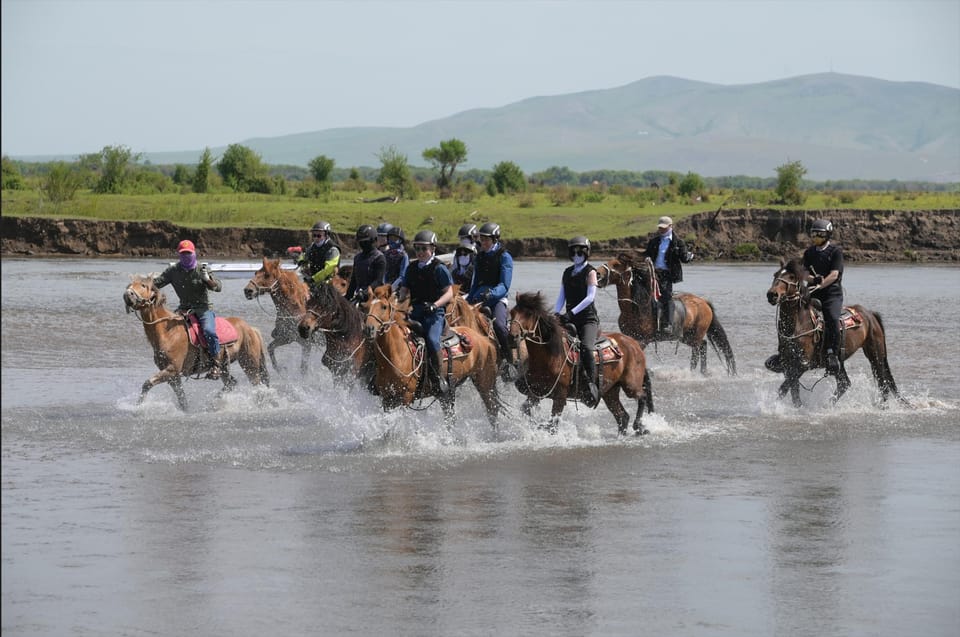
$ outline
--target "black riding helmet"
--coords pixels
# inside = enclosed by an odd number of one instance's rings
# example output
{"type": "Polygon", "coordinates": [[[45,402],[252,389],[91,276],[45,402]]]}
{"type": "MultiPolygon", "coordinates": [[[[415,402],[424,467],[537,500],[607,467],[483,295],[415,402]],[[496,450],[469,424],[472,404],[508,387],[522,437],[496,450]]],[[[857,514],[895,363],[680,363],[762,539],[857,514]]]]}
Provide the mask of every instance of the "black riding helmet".
{"type": "Polygon", "coordinates": [[[490,237],[496,241],[500,239],[500,234],[501,230],[498,224],[491,222],[487,222],[480,227],[478,234],[478,236],[484,237],[482,236],[490,237]]]}
{"type": "Polygon", "coordinates": [[[372,225],[364,224],[359,227],[356,233],[356,239],[359,245],[370,244],[376,241],[378,235],[377,231],[372,225]]]}
{"type": "Polygon", "coordinates": [[[832,238],[833,226],[829,220],[821,219],[817,219],[812,223],[810,233],[812,235],[817,235],[824,236],[828,239],[832,238]]]}
{"type": "Polygon", "coordinates": [[[376,234],[380,236],[386,236],[390,234],[394,230],[394,226],[387,222],[383,222],[377,226],[376,234]]]}
{"type": "Polygon", "coordinates": [[[312,227],[311,232],[323,231],[330,235],[331,231],[331,227],[329,223],[321,220],[316,222],[312,227]]]}
{"type": "Polygon", "coordinates": [[[584,236],[574,236],[568,243],[568,253],[571,259],[578,248],[584,251],[586,256],[589,257],[591,249],[589,239],[584,236]]]}
{"type": "Polygon", "coordinates": [[[467,239],[474,242],[478,239],[479,233],[476,225],[471,223],[463,224],[458,232],[458,239],[462,240],[467,239]]]}
{"type": "Polygon", "coordinates": [[[420,230],[415,236],[414,241],[414,245],[421,244],[428,244],[434,246],[437,244],[437,235],[433,231],[427,230],[420,230]]]}

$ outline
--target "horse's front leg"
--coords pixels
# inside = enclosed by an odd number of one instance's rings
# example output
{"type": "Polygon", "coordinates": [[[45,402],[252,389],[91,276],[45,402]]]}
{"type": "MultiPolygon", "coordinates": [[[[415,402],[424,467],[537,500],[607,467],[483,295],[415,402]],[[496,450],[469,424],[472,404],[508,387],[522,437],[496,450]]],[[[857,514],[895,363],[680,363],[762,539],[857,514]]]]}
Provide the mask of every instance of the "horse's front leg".
{"type": "Polygon", "coordinates": [[[840,368],[836,374],[837,386],[834,394],[832,398],[832,402],[836,403],[849,388],[851,386],[851,382],[842,363],[841,364],[840,368]]]}
{"type": "MultiPolygon", "coordinates": [[[[162,369],[150,377],[143,383],[137,405],[142,403],[148,391],[157,385],[165,382],[170,383],[175,377],[179,382],[179,371],[175,369],[171,365],[162,369]]],[[[182,402],[186,402],[184,397],[182,402]]]]}
{"type": "Polygon", "coordinates": [[[169,383],[176,396],[179,408],[183,411],[187,411],[187,400],[180,375],[176,375],[170,379],[169,383]]]}
{"type": "Polygon", "coordinates": [[[309,338],[303,340],[301,344],[302,349],[301,352],[301,356],[300,369],[301,375],[305,376],[309,370],[309,358],[312,348],[312,342],[309,338]]]}
{"type": "Polygon", "coordinates": [[[618,435],[625,435],[630,421],[629,415],[620,400],[618,387],[614,387],[601,396],[607,407],[614,416],[618,426],[618,435]]]}

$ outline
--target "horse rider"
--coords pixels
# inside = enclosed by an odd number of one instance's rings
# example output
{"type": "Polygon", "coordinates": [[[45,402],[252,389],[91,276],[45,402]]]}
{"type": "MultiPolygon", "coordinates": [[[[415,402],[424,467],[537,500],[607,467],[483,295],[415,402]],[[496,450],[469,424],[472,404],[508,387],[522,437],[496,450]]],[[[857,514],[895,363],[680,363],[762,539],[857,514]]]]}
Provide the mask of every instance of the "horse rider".
{"type": "Polygon", "coordinates": [[[575,236],[568,243],[568,252],[573,264],[564,270],[562,277],[562,283],[555,307],[558,318],[575,326],[580,342],[580,361],[587,383],[590,399],[584,402],[590,407],[597,405],[599,400],[599,392],[596,380],[596,364],[594,353],[600,329],[598,314],[594,301],[598,283],[596,270],[588,261],[590,254],[590,242],[586,236],[575,236]]]}
{"type": "Polygon", "coordinates": [[[410,316],[423,326],[427,355],[427,374],[438,395],[447,394],[451,389],[442,371],[441,347],[440,343],[445,325],[445,307],[453,298],[452,278],[446,266],[435,257],[437,238],[435,233],[429,230],[421,230],[414,238],[414,249],[418,259],[408,267],[403,277],[398,293],[399,299],[406,299],[409,295],[411,309],[410,316]]]}
{"type": "Polygon", "coordinates": [[[381,222],[377,227],[376,231],[377,233],[377,248],[382,251],[385,251],[388,241],[388,231],[394,227],[388,222],[381,222]]]}
{"type": "Polygon", "coordinates": [[[682,239],[674,234],[672,219],[668,216],[661,216],[658,222],[658,233],[649,240],[644,255],[653,262],[660,293],[660,331],[662,335],[669,336],[671,332],[673,284],[683,281],[682,263],[689,263],[694,257],[693,253],[688,251],[682,239]]]}
{"type": "Polygon", "coordinates": [[[402,282],[403,277],[410,263],[410,259],[405,247],[405,236],[402,228],[387,224],[387,244],[381,249],[385,257],[386,264],[384,273],[383,282],[391,284],[394,291],[398,289],[402,282]]]}
{"type": "Polygon", "coordinates": [[[354,256],[352,273],[345,297],[349,300],[357,304],[364,301],[368,287],[375,287],[382,284],[386,265],[384,254],[377,247],[377,230],[371,225],[360,225],[356,233],[356,240],[360,251],[354,256]]]}
{"type": "Polygon", "coordinates": [[[829,220],[818,219],[813,222],[810,232],[812,245],[803,252],[802,265],[810,272],[808,283],[815,286],[809,289],[810,295],[820,301],[823,314],[825,336],[826,356],[825,367],[828,372],[835,373],[840,369],[838,354],[840,350],[841,334],[839,321],[843,306],[842,276],[844,267],[842,250],[840,246],[831,242],[833,226],[829,220]]]}
{"type": "Polygon", "coordinates": [[[469,292],[472,281],[477,251],[476,246],[478,231],[476,224],[463,224],[458,233],[458,245],[455,251],[453,266],[451,272],[454,283],[460,285],[461,292],[465,294],[469,292]]]}
{"type": "Polygon", "coordinates": [[[507,296],[512,282],[513,262],[512,256],[501,242],[501,227],[493,222],[486,222],[478,229],[478,237],[480,250],[476,256],[474,274],[467,300],[471,305],[480,302],[489,310],[493,319],[493,326],[500,352],[501,368],[501,376],[508,380],[513,374],[514,366],[513,353],[509,345],[507,326],[507,296]]]}
{"type": "Polygon", "coordinates": [[[221,349],[216,329],[216,317],[209,299],[209,291],[221,292],[223,284],[212,275],[206,262],[198,268],[195,244],[189,240],[183,240],[178,244],[179,262],[172,264],[152,280],[157,289],[172,283],[179,300],[177,312],[185,316],[192,313],[196,316],[206,340],[211,366],[206,378],[217,379],[227,372],[229,362],[226,356],[220,357],[221,349]]]}
{"type": "Polygon", "coordinates": [[[310,285],[318,285],[329,281],[338,271],[341,256],[339,247],[331,238],[332,232],[330,224],[322,220],[316,222],[312,228],[311,233],[313,241],[299,259],[298,264],[305,281],[310,285]]]}

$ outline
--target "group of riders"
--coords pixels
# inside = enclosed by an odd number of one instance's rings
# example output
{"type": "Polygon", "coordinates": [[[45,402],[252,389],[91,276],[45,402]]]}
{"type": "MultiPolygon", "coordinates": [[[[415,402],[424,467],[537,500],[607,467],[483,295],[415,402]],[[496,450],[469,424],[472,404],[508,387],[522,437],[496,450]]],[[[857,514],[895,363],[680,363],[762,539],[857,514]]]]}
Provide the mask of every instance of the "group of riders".
{"type": "MultiPolygon", "coordinates": [[[[368,288],[389,283],[401,301],[410,299],[410,317],[422,325],[428,357],[427,373],[440,394],[449,391],[441,367],[441,344],[447,307],[453,299],[455,283],[470,304],[480,304],[491,319],[501,359],[501,375],[508,379],[516,374],[514,355],[508,339],[508,298],[513,276],[513,258],[502,241],[500,224],[488,222],[478,227],[470,222],[461,226],[451,268],[437,258],[437,235],[431,230],[419,230],[412,242],[413,261],[407,251],[404,230],[389,223],[359,226],[355,234],[358,247],[346,295],[353,303],[363,303],[368,288]]],[[[574,327],[580,342],[580,358],[590,401],[595,405],[600,397],[593,353],[601,329],[595,301],[598,284],[597,270],[589,261],[591,246],[588,237],[579,234],[568,241],[568,257],[573,263],[562,272],[562,284],[554,308],[557,318],[574,327]]],[[[840,334],[839,319],[843,304],[842,280],[843,250],[830,241],[834,229],[830,221],[819,219],[813,222],[810,232],[812,244],[803,254],[803,266],[808,270],[811,295],[820,301],[824,317],[827,372],[839,371],[840,334]]],[[[198,264],[194,242],[184,239],[178,246],[179,259],[153,280],[158,288],[172,283],[179,299],[178,312],[196,314],[206,341],[211,363],[208,378],[218,378],[226,372],[227,358],[222,354],[208,292],[221,291],[222,285],[211,273],[206,264],[198,264]]],[[[695,257],[675,232],[671,217],[660,217],[657,232],[650,239],[643,254],[653,263],[659,292],[659,329],[666,338],[671,329],[673,284],[683,281],[682,265],[695,257]]],[[[299,255],[298,264],[304,280],[311,285],[324,284],[339,272],[341,252],[329,222],[319,220],[311,229],[312,243],[299,255]]]]}

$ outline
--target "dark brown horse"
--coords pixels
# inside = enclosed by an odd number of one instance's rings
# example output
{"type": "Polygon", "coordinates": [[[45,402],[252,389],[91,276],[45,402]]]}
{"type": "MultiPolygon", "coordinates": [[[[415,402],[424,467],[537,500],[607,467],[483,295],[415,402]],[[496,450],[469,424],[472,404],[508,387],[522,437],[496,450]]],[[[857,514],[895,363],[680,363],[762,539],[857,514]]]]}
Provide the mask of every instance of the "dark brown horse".
{"type": "Polygon", "coordinates": [[[278,371],[282,371],[276,359],[275,350],[279,347],[296,341],[302,348],[300,369],[303,374],[307,373],[309,356],[313,346],[323,344],[317,338],[302,338],[298,331],[298,326],[306,311],[306,303],[309,296],[309,289],[306,283],[302,281],[297,271],[282,269],[280,260],[264,257],[261,268],[257,271],[244,288],[244,295],[249,300],[268,293],[276,308],[275,326],[271,333],[272,340],[266,347],[273,368],[278,371]]]}
{"type": "Polygon", "coordinates": [[[299,337],[307,341],[319,333],[323,333],[326,343],[326,348],[321,361],[333,374],[334,381],[343,384],[358,378],[367,383],[372,376],[372,364],[371,349],[365,342],[363,331],[363,314],[354,304],[347,300],[332,282],[313,286],[311,294],[306,303],[306,311],[298,326],[299,337]]]}
{"type": "MultiPolygon", "coordinates": [[[[575,363],[579,358],[579,350],[568,332],[548,308],[542,293],[518,293],[516,304],[510,314],[510,337],[515,342],[525,341],[527,359],[522,376],[518,383],[528,397],[521,410],[527,415],[542,398],[552,399],[550,430],[555,432],[567,399],[584,400],[588,393],[586,386],[575,373],[575,363]]],[[[632,426],[637,436],[648,433],[641,420],[645,403],[649,412],[653,413],[652,387],[643,349],[637,341],[623,334],[615,333],[600,339],[596,354],[601,380],[599,388],[603,401],[616,419],[619,434],[626,434],[630,417],[620,400],[620,389],[629,397],[637,400],[637,413],[632,426]]]]}
{"type": "Polygon", "coordinates": [[[653,265],[649,258],[641,258],[622,253],[597,268],[598,287],[603,288],[613,283],[617,290],[620,313],[617,323],[622,331],[640,342],[643,347],[654,341],[677,340],[692,348],[690,369],[695,370],[699,361],[701,373],[707,375],[706,344],[708,340],[725,364],[727,374],[736,375],[736,363],[732,348],[711,302],[701,297],[687,293],[674,294],[671,330],[667,333],[657,330],[658,314],[655,299],[656,279],[653,265]]]}
{"type": "MultiPolygon", "coordinates": [[[[366,312],[365,333],[374,350],[375,372],[374,382],[385,410],[410,405],[425,394],[426,351],[423,339],[416,336],[407,320],[404,308],[398,304],[388,284],[369,291],[368,298],[360,307],[366,312]]],[[[443,347],[441,374],[446,374],[451,387],[457,387],[469,379],[477,389],[491,425],[496,429],[501,405],[497,389],[497,348],[490,339],[470,327],[457,326],[450,329],[457,334],[453,339],[443,339],[442,345],[450,344],[450,349],[443,347]]],[[[440,400],[446,420],[450,423],[454,416],[454,390],[441,395],[440,400]]]]}
{"type": "MultiPolygon", "coordinates": [[[[156,385],[165,382],[169,383],[175,394],[180,408],[185,410],[187,406],[186,396],[182,386],[181,376],[198,376],[210,368],[209,356],[203,350],[192,344],[187,331],[184,317],[165,308],[166,296],[154,285],[152,276],[134,276],[131,283],[125,289],[123,297],[127,312],[135,312],[143,325],[146,336],[154,351],[154,360],[160,371],[149,378],[142,386],[138,403],[142,402],[147,392],[156,385]]],[[[238,317],[218,317],[218,321],[224,320],[232,324],[238,335],[235,341],[221,343],[231,362],[238,361],[252,385],[269,385],[264,344],[259,331],[238,317]]],[[[231,389],[238,383],[228,371],[221,376],[225,390],[231,389]]]]}
{"type": "MultiPolygon", "coordinates": [[[[804,372],[825,366],[825,355],[823,351],[824,328],[817,301],[809,298],[806,272],[801,260],[796,258],[786,262],[782,260],[766,296],[769,304],[777,306],[778,355],[767,360],[767,366],[771,371],[782,372],[786,378],[779,388],[780,398],[790,391],[794,406],[801,406],[799,391],[800,379],[804,372]]],[[[884,327],[881,315],[858,305],[844,307],[841,317],[841,342],[840,369],[836,374],[837,386],[832,400],[837,401],[851,385],[843,362],[861,348],[868,359],[884,403],[891,393],[906,405],[906,400],[900,396],[888,362],[884,327]]]]}

